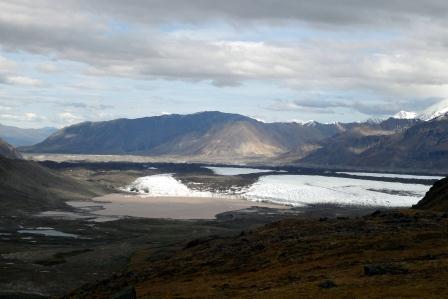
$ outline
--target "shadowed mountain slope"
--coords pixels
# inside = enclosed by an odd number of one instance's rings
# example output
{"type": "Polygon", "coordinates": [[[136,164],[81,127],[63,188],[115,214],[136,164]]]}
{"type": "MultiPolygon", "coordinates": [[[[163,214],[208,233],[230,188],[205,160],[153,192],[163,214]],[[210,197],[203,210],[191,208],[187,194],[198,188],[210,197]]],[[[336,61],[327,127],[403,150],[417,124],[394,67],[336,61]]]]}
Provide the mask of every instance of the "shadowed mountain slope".
{"type": "Polygon", "coordinates": [[[418,122],[414,125],[393,131],[390,131],[391,134],[361,134],[358,129],[342,133],[326,140],[323,147],[300,161],[303,163],[337,166],[372,167],[388,169],[413,169],[443,171],[448,169],[448,120],[441,119],[425,122],[418,122]]]}
{"type": "Polygon", "coordinates": [[[66,207],[64,200],[71,200],[89,198],[101,193],[103,191],[98,187],[66,177],[34,162],[23,160],[18,152],[10,145],[0,140],[0,209],[3,215],[7,215],[12,212],[15,215],[25,212],[41,211],[47,209],[66,207]]]}
{"type": "Polygon", "coordinates": [[[4,215],[11,213],[16,215],[25,212],[33,212],[66,207],[64,201],[90,198],[101,193],[100,188],[92,186],[86,183],[77,181],[62,175],[44,167],[34,162],[23,160],[14,160],[0,157],[0,209],[4,215]]]}
{"type": "Polygon", "coordinates": [[[5,140],[0,139],[0,157],[2,157],[10,159],[22,159],[22,157],[20,153],[12,146],[4,141],[5,140]]]}

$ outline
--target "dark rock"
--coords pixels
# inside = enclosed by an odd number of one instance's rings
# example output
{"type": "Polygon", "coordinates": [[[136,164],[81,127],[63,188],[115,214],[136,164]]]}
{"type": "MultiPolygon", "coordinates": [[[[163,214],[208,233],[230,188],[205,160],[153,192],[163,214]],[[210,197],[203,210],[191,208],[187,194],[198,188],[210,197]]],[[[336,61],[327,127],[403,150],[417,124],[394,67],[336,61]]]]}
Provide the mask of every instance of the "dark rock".
{"type": "Polygon", "coordinates": [[[408,270],[401,265],[387,264],[372,264],[370,265],[364,265],[364,274],[368,276],[382,275],[386,275],[389,274],[394,275],[405,274],[409,272],[408,270]]]}
{"type": "Polygon", "coordinates": [[[379,210],[377,210],[370,215],[374,217],[375,217],[380,215],[381,213],[381,211],[379,210]]]}
{"type": "Polygon", "coordinates": [[[436,211],[446,212],[448,209],[448,177],[438,181],[434,183],[434,184],[426,194],[423,199],[418,202],[413,208],[418,209],[424,209],[436,211]]]}
{"type": "Polygon", "coordinates": [[[111,299],[136,299],[136,292],[134,287],[133,286],[129,286],[119,292],[111,296],[111,299]]]}
{"type": "Polygon", "coordinates": [[[219,239],[219,237],[215,235],[211,235],[209,236],[200,238],[196,239],[195,239],[191,241],[186,244],[185,249],[191,248],[197,246],[208,243],[209,242],[216,239],[219,239]]]}
{"type": "Polygon", "coordinates": [[[319,284],[320,289],[321,288],[328,289],[333,288],[338,286],[331,280],[325,280],[325,281],[319,284]]]}

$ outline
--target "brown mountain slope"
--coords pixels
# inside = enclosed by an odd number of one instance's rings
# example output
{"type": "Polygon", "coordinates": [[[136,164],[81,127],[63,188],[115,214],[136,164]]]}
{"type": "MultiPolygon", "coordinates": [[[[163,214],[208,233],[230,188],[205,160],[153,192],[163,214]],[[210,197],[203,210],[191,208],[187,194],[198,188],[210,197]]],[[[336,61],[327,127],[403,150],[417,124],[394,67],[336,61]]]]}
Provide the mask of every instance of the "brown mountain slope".
{"type": "Polygon", "coordinates": [[[448,219],[439,215],[410,211],[396,212],[379,212],[363,218],[324,220],[288,220],[279,222],[230,238],[212,238],[190,242],[185,249],[168,259],[151,261],[151,252],[138,252],[131,261],[129,271],[102,282],[82,288],[70,294],[67,298],[108,298],[128,286],[134,286],[137,293],[137,298],[444,298],[448,297],[446,282],[448,278],[448,257],[446,250],[448,243],[448,219]]]}
{"type": "Polygon", "coordinates": [[[157,147],[150,152],[154,154],[189,155],[211,156],[228,157],[226,158],[239,157],[250,157],[257,156],[272,157],[288,150],[284,147],[278,141],[266,134],[260,126],[255,123],[244,121],[237,121],[211,127],[208,131],[203,134],[192,133],[157,147]]]}

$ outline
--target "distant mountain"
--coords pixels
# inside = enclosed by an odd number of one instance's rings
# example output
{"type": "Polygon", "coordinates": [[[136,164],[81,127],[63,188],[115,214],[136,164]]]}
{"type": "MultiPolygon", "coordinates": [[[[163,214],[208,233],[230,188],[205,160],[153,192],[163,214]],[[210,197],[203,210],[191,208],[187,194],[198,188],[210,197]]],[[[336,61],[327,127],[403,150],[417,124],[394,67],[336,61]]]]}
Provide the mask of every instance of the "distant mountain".
{"type": "Polygon", "coordinates": [[[2,157],[10,159],[22,159],[22,157],[20,153],[12,146],[0,138],[0,157],[2,157]]]}
{"type": "Polygon", "coordinates": [[[3,138],[7,142],[14,146],[26,146],[35,144],[42,141],[56,131],[58,129],[49,127],[38,129],[24,129],[12,126],[6,126],[0,124],[0,138],[3,138]]]}
{"type": "Polygon", "coordinates": [[[363,152],[354,162],[358,165],[379,166],[383,167],[406,168],[423,169],[448,170],[448,120],[437,120],[419,123],[402,132],[389,136],[367,151],[363,152]]]}
{"type": "Polygon", "coordinates": [[[444,119],[436,119],[431,121],[419,121],[415,120],[415,124],[401,130],[396,130],[394,134],[357,135],[353,133],[349,135],[345,134],[337,135],[324,141],[324,147],[312,153],[299,161],[302,163],[344,167],[350,166],[364,168],[401,169],[409,169],[422,171],[427,170],[443,172],[448,171],[448,120],[444,119]]]}
{"type": "MultiPolygon", "coordinates": [[[[362,160],[366,152],[369,152],[373,148],[377,148],[380,144],[392,139],[393,137],[422,122],[421,120],[407,119],[400,119],[390,118],[381,122],[369,122],[346,126],[347,130],[331,137],[320,142],[320,147],[299,161],[301,163],[326,166],[363,166],[369,163],[362,160]]],[[[387,164],[388,157],[384,157],[387,164]]],[[[371,166],[378,166],[376,165],[368,165],[371,166]]]]}
{"type": "Polygon", "coordinates": [[[187,115],[167,115],[134,119],[120,119],[104,122],[86,122],[65,128],[56,132],[41,143],[28,147],[22,147],[21,150],[28,152],[86,154],[118,154],[163,155],[214,157],[224,159],[242,158],[273,157],[290,152],[295,152],[299,155],[306,154],[310,145],[314,144],[343,130],[342,126],[335,124],[330,125],[315,123],[313,125],[293,123],[264,123],[242,115],[217,112],[203,112],[187,115]]]}
{"type": "Polygon", "coordinates": [[[120,119],[103,122],[85,122],[59,130],[42,142],[32,146],[19,148],[20,151],[38,153],[146,155],[151,156],[169,156],[196,161],[213,161],[223,163],[248,162],[290,163],[313,166],[395,169],[429,170],[448,169],[448,119],[441,117],[428,121],[406,117],[396,118],[392,117],[386,120],[373,120],[362,123],[344,123],[322,124],[317,122],[301,123],[265,123],[242,115],[217,112],[203,112],[187,115],[167,115],[134,119],[120,119]]]}

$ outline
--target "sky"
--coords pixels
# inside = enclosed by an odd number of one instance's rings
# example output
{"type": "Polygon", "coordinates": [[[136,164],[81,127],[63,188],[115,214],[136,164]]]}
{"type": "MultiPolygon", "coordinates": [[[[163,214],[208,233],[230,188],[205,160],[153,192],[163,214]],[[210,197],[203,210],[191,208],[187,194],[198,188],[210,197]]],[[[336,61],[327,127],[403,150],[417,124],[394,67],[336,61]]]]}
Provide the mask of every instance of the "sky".
{"type": "Polygon", "coordinates": [[[0,123],[28,128],[49,126],[61,127],[84,121],[101,121],[124,117],[133,118],[174,113],[183,114],[211,110],[243,114],[266,122],[291,121],[349,122],[390,116],[401,110],[420,112],[448,96],[448,2],[436,0],[379,0],[375,1],[345,0],[228,0],[224,1],[206,0],[0,0],[0,123]]]}

